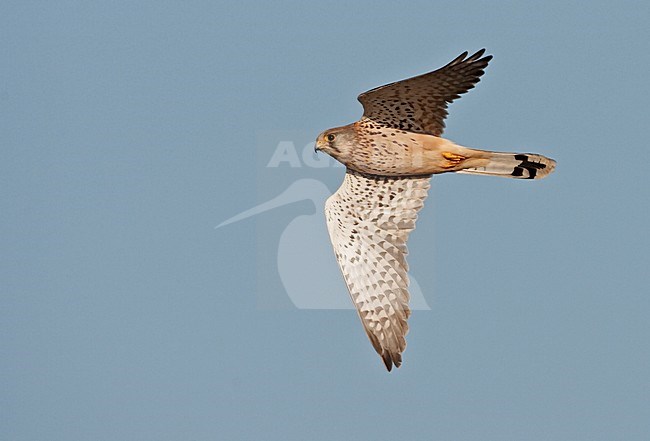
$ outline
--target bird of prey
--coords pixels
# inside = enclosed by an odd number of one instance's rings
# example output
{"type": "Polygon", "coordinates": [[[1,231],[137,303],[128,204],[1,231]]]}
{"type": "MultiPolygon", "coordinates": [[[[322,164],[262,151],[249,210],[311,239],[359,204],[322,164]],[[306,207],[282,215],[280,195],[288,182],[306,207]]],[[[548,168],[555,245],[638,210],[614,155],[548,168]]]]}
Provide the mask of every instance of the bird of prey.
{"type": "Polygon", "coordinates": [[[325,212],[329,234],[339,266],[366,333],[388,370],[401,365],[410,314],[406,253],[408,236],[415,227],[417,215],[427,197],[431,175],[450,172],[498,176],[523,179],[537,179],[545,177],[555,169],[555,161],[541,155],[525,153],[504,153],[466,148],[442,137],[448,105],[476,85],[492,57],[483,49],[470,56],[465,52],[443,67],[432,72],[376,88],[358,95],[365,112],[360,120],[345,126],[326,130],[318,136],[314,149],[327,153],[347,167],[343,184],[325,203],[325,212]]]}

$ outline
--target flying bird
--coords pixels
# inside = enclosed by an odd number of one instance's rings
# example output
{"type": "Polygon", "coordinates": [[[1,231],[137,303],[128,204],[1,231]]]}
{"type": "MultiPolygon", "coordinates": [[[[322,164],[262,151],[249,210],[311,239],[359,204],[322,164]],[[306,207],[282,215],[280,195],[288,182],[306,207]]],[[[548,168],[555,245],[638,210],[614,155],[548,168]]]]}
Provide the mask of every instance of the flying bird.
{"type": "Polygon", "coordinates": [[[406,261],[408,236],[415,227],[418,212],[426,199],[432,175],[451,172],[498,176],[522,179],[537,179],[545,177],[555,169],[555,161],[537,154],[495,152],[464,147],[442,137],[448,105],[477,84],[492,57],[483,49],[470,56],[465,52],[440,69],[418,76],[379,87],[361,94],[358,98],[364,109],[363,117],[355,123],[323,131],[316,140],[315,150],[327,153],[347,167],[343,185],[326,201],[325,212],[329,234],[339,266],[366,333],[388,370],[401,365],[410,314],[408,266],[406,261]]]}

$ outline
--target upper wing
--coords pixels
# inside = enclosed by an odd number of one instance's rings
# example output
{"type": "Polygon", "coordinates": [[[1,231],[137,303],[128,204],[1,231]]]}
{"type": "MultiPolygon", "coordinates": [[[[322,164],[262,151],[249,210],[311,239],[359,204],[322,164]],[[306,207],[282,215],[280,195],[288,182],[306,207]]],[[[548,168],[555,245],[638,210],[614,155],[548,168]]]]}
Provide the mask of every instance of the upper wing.
{"type": "Polygon", "coordinates": [[[492,57],[491,55],[481,58],[486,49],[482,49],[468,58],[465,52],[445,66],[435,71],[425,74],[379,87],[361,94],[358,98],[364,108],[364,117],[389,127],[440,136],[445,128],[444,120],[448,114],[447,105],[475,86],[492,57]]]}
{"type": "Polygon", "coordinates": [[[393,364],[399,368],[401,361],[401,354],[406,347],[405,336],[408,331],[407,319],[410,314],[406,255],[408,251],[406,244],[410,232],[414,229],[418,211],[422,207],[430,186],[430,177],[404,178],[369,176],[348,170],[342,185],[326,202],[325,211],[329,233],[337,259],[352,299],[355,304],[368,337],[390,372],[393,364]]]}

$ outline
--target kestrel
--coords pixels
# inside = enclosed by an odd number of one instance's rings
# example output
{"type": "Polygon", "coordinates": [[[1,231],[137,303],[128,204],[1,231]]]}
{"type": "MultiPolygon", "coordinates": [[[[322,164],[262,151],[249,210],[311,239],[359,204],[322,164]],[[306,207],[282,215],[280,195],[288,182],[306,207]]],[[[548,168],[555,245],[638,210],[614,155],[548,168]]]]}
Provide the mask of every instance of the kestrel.
{"type": "Polygon", "coordinates": [[[493,56],[484,56],[483,49],[470,56],[465,52],[438,70],[408,79],[382,86],[361,94],[358,98],[364,109],[363,118],[351,124],[327,130],[318,136],[315,148],[327,153],[347,167],[343,185],[326,201],[325,210],[328,229],[338,263],[366,333],[388,370],[401,365],[410,312],[406,255],[408,236],[415,227],[418,212],[426,199],[432,175],[449,172],[467,173],[525,179],[542,179],[554,170],[556,161],[540,155],[525,153],[502,153],[466,148],[442,137],[448,104],[475,86],[493,56]]]}

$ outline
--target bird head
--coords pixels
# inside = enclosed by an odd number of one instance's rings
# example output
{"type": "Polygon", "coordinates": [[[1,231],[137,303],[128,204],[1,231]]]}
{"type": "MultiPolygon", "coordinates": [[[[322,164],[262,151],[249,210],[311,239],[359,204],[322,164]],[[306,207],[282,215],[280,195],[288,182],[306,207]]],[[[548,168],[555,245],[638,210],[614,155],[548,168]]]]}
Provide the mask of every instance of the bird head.
{"type": "Polygon", "coordinates": [[[315,146],[315,151],[323,151],[341,162],[345,164],[352,154],[355,143],[355,133],[352,123],[351,125],[329,129],[320,134],[317,138],[315,146]]]}

